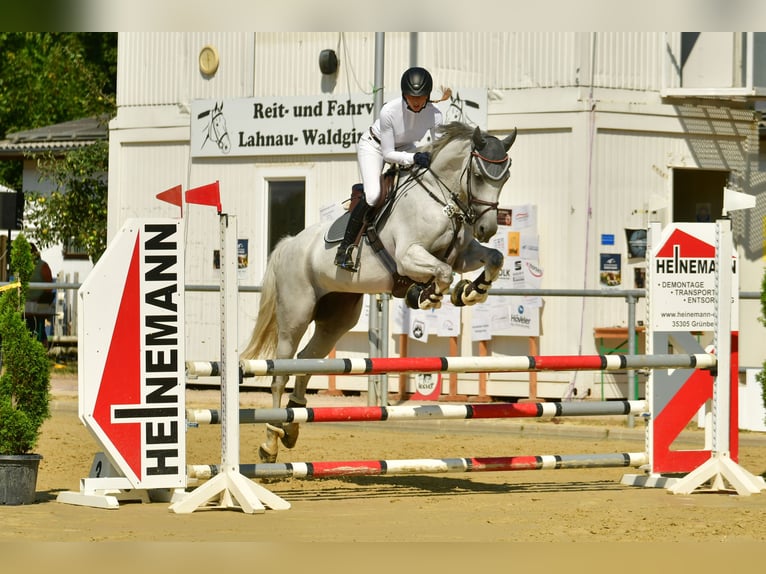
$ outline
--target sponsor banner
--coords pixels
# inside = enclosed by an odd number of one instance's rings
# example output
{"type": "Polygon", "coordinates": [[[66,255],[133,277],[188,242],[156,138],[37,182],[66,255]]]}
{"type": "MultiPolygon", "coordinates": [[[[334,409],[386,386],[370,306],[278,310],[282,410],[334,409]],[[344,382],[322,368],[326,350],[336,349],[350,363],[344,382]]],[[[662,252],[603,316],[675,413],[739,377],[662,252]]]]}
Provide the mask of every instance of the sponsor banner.
{"type": "Polygon", "coordinates": [[[652,251],[650,278],[652,285],[651,318],[651,330],[658,332],[681,331],[711,331],[715,329],[717,300],[716,273],[715,223],[676,223],[665,228],[657,245],[652,251]]]}
{"type": "Polygon", "coordinates": [[[180,220],[128,220],[78,291],[80,300],[78,334],[80,342],[79,411],[81,419],[101,444],[107,456],[136,489],[177,488],[186,486],[185,449],[185,379],[183,287],[184,281],[183,239],[180,220]]]}
{"type": "MultiPolygon", "coordinates": [[[[280,97],[261,97],[215,100],[195,100],[191,103],[191,157],[202,158],[279,155],[356,154],[356,144],[374,121],[373,95],[356,93],[348,95],[327,95],[280,97]]],[[[443,114],[445,122],[460,121],[487,129],[487,92],[481,89],[453,89],[453,97],[437,104],[443,114]]]]}

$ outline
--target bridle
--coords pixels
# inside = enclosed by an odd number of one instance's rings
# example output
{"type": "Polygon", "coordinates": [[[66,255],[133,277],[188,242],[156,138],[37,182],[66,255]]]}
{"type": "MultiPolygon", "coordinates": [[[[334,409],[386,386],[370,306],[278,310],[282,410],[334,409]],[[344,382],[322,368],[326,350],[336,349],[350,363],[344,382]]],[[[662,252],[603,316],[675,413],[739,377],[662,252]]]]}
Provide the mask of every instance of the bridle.
{"type": "Polygon", "coordinates": [[[494,159],[483,156],[473,144],[468,160],[465,164],[459,180],[462,182],[466,177],[466,201],[460,200],[460,195],[449,188],[438,175],[429,168],[422,168],[412,173],[413,177],[435,202],[443,206],[444,213],[449,218],[473,225],[488,212],[497,210],[499,202],[493,202],[474,197],[472,190],[472,178],[469,172],[472,163],[476,163],[480,176],[493,181],[500,181],[506,178],[509,172],[511,161],[507,153],[502,158],[494,159]],[[430,171],[445,196],[449,196],[451,203],[446,202],[433,193],[423,182],[421,175],[426,171],[430,171]],[[496,174],[491,173],[483,162],[500,168],[496,174]],[[484,206],[485,208],[477,213],[475,206],[484,206]]]}

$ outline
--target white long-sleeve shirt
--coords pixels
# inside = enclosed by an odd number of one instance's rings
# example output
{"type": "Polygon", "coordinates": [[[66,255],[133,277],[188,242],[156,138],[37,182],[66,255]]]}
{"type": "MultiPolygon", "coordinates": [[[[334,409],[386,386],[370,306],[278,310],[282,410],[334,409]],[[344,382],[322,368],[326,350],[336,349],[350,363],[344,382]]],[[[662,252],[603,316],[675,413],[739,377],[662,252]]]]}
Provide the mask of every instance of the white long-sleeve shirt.
{"type": "Polygon", "coordinates": [[[420,141],[430,130],[433,141],[435,127],[441,124],[443,120],[441,111],[433,104],[429,102],[420,112],[416,113],[408,109],[405,100],[401,97],[388,102],[382,107],[378,118],[371,127],[372,133],[380,142],[383,159],[387,162],[407,166],[412,165],[413,161],[415,142],[420,141]]]}

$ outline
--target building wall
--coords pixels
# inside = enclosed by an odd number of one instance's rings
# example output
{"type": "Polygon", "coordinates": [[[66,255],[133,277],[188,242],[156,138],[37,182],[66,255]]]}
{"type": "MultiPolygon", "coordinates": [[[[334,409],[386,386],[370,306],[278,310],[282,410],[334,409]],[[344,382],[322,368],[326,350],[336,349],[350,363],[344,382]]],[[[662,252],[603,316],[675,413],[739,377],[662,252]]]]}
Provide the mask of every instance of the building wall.
{"type": "MultiPolygon", "coordinates": [[[[599,255],[607,248],[623,255],[623,288],[633,288],[633,272],[641,263],[628,263],[624,228],[645,228],[651,220],[672,221],[672,171],[679,167],[730,170],[743,189],[756,193],[763,210],[764,176],[756,169],[758,144],[754,115],[743,102],[662,100],[661,89],[680,85],[680,79],[665,59],[668,49],[680,51],[680,35],[660,33],[386,33],[383,96],[397,91],[399,75],[413,56],[433,73],[436,87],[488,89],[488,130],[501,135],[518,126],[510,179],[501,196],[501,206],[532,204],[538,208],[544,289],[597,289],[599,255]],[[614,235],[615,246],[601,246],[602,235],[614,235]]],[[[186,188],[219,180],[225,210],[236,215],[240,237],[250,240],[250,266],[240,274],[241,285],[259,285],[266,261],[267,232],[264,222],[268,178],[298,176],[306,178],[306,226],[318,221],[320,207],[344,200],[358,176],[353,153],[324,156],[265,156],[233,159],[192,159],[189,147],[190,107],[194,99],[230,99],[244,97],[374,93],[375,33],[126,33],[119,36],[118,114],[111,124],[109,235],[113,236],[127,217],[176,215],[175,207],[156,201],[155,194],[180,183],[186,188]],[[203,77],[196,66],[199,49],[206,44],[217,46],[221,67],[213,77],[203,77]],[[327,47],[336,50],[341,64],[337,76],[322,76],[318,67],[318,53],[327,47]]],[[[594,299],[547,297],[541,318],[540,354],[589,354],[597,351],[592,328],[627,324],[627,306],[624,298],[594,299]]],[[[204,206],[187,206],[187,284],[216,284],[217,278],[211,259],[217,240],[217,221],[204,206]]],[[[218,353],[217,296],[207,293],[188,294],[188,357],[212,360],[218,353]]],[[[733,222],[742,260],[741,289],[760,290],[762,232],[755,215],[734,214],[733,222]]],[[[541,384],[553,399],[574,385],[583,393],[603,379],[600,374],[540,373],[541,384]]],[[[759,365],[765,353],[748,339],[762,337],[764,328],[749,316],[742,321],[750,336],[742,338],[742,364],[759,365]]],[[[490,376],[491,389],[523,396],[528,374],[490,376]]],[[[242,293],[240,339],[246,341],[257,311],[258,294],[242,293]]],[[[351,333],[338,344],[338,354],[367,354],[366,333],[351,333]]],[[[492,341],[492,353],[527,353],[528,341],[505,337],[492,341]]],[[[425,349],[415,342],[410,355],[448,353],[445,341],[434,340],[425,349]]],[[[465,310],[461,353],[479,352],[467,335],[471,311],[465,310]]],[[[609,375],[610,393],[624,393],[619,376],[609,375]]],[[[395,337],[388,345],[394,355],[399,351],[395,337]]],[[[638,318],[642,320],[644,305],[639,303],[638,318]]]]}

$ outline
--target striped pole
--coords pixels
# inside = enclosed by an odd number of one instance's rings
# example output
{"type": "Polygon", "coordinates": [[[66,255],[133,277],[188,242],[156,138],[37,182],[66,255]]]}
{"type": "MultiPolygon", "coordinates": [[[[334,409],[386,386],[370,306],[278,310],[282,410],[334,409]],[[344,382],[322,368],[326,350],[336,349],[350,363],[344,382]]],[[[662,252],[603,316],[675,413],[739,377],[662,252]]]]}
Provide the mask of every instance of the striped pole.
{"type": "MultiPolygon", "coordinates": [[[[385,421],[408,419],[434,420],[439,419],[489,419],[512,418],[536,418],[570,416],[595,416],[639,414],[648,412],[646,400],[628,401],[520,403],[505,403],[450,405],[425,405],[289,408],[240,409],[240,424],[265,423],[352,422],[385,421]]],[[[215,409],[187,409],[187,422],[201,424],[219,424],[221,420],[219,411],[215,409]]]]}
{"type": "MultiPolygon", "coordinates": [[[[386,460],[326,462],[311,462],[244,464],[240,465],[240,473],[248,478],[296,478],[303,479],[348,476],[361,476],[482,472],[569,469],[623,467],[637,467],[647,464],[649,456],[645,453],[615,453],[608,454],[554,455],[428,459],[386,460]]],[[[219,473],[219,465],[187,465],[187,474],[190,479],[207,480],[219,473]]]]}
{"type": "Polygon", "coordinates": [[[307,375],[377,374],[399,372],[513,372],[580,370],[607,370],[678,368],[701,369],[716,367],[717,361],[715,355],[708,354],[624,355],[604,355],[522,356],[496,357],[426,357],[315,359],[293,359],[241,360],[240,365],[243,376],[307,375]]]}
{"type": "Polygon", "coordinates": [[[185,364],[186,372],[187,376],[199,377],[200,376],[211,376],[213,377],[220,376],[221,372],[221,365],[220,361],[187,361],[185,364]]]}

